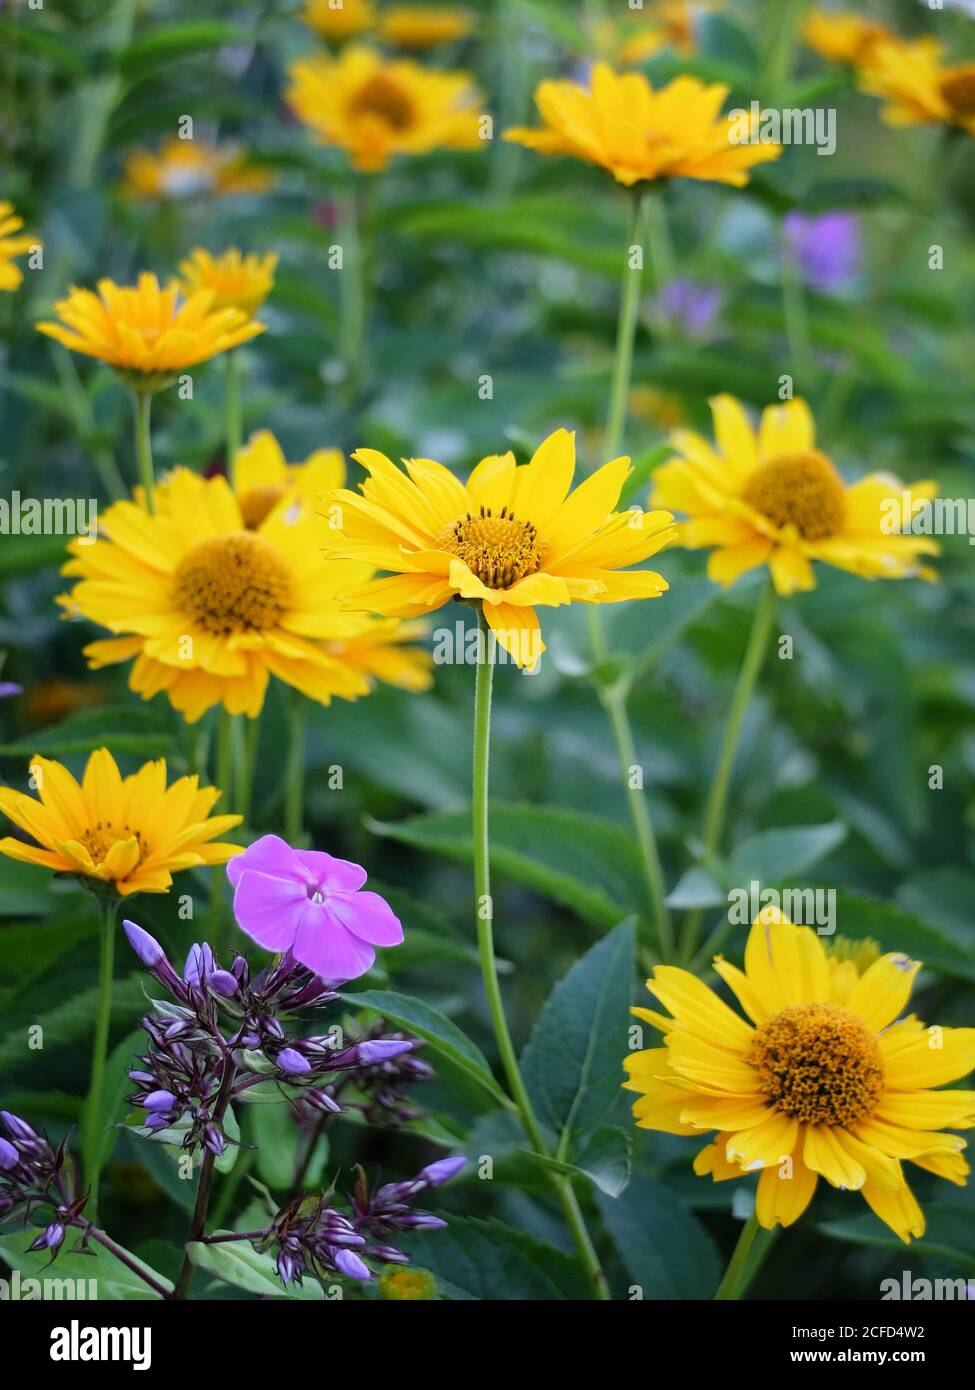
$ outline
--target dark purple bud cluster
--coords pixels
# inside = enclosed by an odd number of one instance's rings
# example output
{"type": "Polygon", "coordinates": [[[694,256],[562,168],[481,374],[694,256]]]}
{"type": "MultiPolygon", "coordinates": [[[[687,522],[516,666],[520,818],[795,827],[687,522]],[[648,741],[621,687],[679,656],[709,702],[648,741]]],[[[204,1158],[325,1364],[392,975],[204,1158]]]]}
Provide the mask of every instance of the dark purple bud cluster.
{"type": "Polygon", "coordinates": [[[383,1262],[408,1263],[410,1257],[387,1242],[389,1232],[442,1228],[448,1223],[430,1214],[412,1210],[411,1203],[422,1193],[452,1178],[464,1166],[465,1158],[444,1159],[430,1165],[412,1180],[383,1186],[370,1196],[364,1171],[360,1168],[348,1215],[335,1207],[333,1193],[323,1193],[296,1198],[280,1209],[261,1236],[251,1238],[258,1251],[275,1250],[277,1270],[283,1283],[300,1282],[306,1271],[324,1279],[334,1272],[363,1281],[372,1277],[367,1258],[383,1262]]]}
{"type": "Polygon", "coordinates": [[[81,1216],[88,1196],[78,1194],[77,1169],[63,1139],[56,1149],[19,1117],[7,1111],[0,1111],[6,1137],[0,1135],[0,1220],[17,1219],[27,1222],[39,1209],[45,1222],[44,1228],[30,1246],[29,1250],[50,1250],[53,1259],[64,1239],[66,1229],[73,1225],[87,1231],[88,1222],[81,1216]]]}

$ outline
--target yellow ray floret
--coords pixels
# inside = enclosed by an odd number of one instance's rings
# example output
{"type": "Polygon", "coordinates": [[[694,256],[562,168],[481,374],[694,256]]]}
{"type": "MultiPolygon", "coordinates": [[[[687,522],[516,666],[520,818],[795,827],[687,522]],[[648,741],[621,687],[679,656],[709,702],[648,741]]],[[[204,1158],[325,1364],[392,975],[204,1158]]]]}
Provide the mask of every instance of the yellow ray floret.
{"type": "Polygon", "coordinates": [[[535,608],[581,602],[601,603],[660,596],[668,585],[656,572],[630,569],[674,541],[673,517],[665,511],[615,510],[629,470],[629,458],[619,458],[602,466],[570,493],[575,467],[575,436],[559,429],[539,446],[529,464],[518,467],[511,453],[482,459],[464,484],[439,463],[426,459],[405,459],[405,473],[375,449],[361,449],[353,456],[370,473],[359,493],[342,489],[330,497],[328,507],[341,515],[341,526],[329,544],[336,554],[365,562],[388,574],[350,592],[348,601],[389,616],[414,616],[427,613],[455,597],[479,604],[498,641],[520,665],[532,666],[544,649],[535,608]]]}
{"type": "Polygon", "coordinates": [[[237,308],[249,316],[254,314],[270,293],[273,286],[278,257],[275,253],[242,255],[238,249],[231,249],[216,257],[204,249],[198,247],[179,266],[183,293],[188,297],[202,290],[210,290],[213,294],[212,307],[216,309],[237,308]]]}
{"type": "Polygon", "coordinates": [[[744,186],[753,165],[778,158],[781,146],[735,139],[736,130],[721,112],[729,90],[724,84],[704,84],[694,77],[680,76],[656,91],[642,73],[619,74],[600,62],[593,69],[590,89],[571,81],[543,81],[534,98],[543,122],[541,129],[513,128],[504,137],[545,154],[571,156],[609,170],[617,181],[628,186],[657,179],[677,176],[744,186]]]}
{"type": "Polygon", "coordinates": [[[192,723],[214,705],[255,718],[260,711],[272,675],[324,705],[335,696],[353,699],[369,692],[374,676],[414,690],[430,683],[428,655],[403,643],[416,632],[396,622],[377,622],[366,613],[347,611],[339,597],[344,590],[371,577],[370,566],[322,557],[322,522],[296,491],[247,527],[240,503],[223,477],[206,480],[185,469],[177,469],[156,490],[156,514],[150,515],[139,501],[115,503],[100,519],[100,537],[96,546],[71,545],[72,558],[63,570],[76,584],[60,601],[67,616],[84,616],[116,635],[90,644],[84,651],[93,669],[134,659],[129,686],[146,699],[161,692],[192,723]]]}
{"type": "Polygon", "coordinates": [[[110,752],[104,748],[91,753],[80,785],[62,764],[36,755],[28,769],[39,799],[5,787],[0,789],[0,810],[35,843],[9,837],[0,840],[0,854],[113,887],[122,897],[141,892],[167,892],[175,873],[187,867],[224,864],[241,849],[216,838],[241,822],[240,815],[209,816],[222,793],[217,787],[199,787],[197,776],[183,777],[166,787],[166,763],[162,759],[145,764],[136,774],[123,778],[110,752]]]}
{"type": "Polygon", "coordinates": [[[164,143],[157,154],[144,150],[136,150],[125,160],[122,192],[129,197],[148,200],[184,199],[196,197],[222,197],[263,192],[271,187],[273,180],[269,171],[249,164],[245,153],[234,147],[217,148],[199,140],[174,137],[164,143]]]}
{"type": "Polygon", "coordinates": [[[394,46],[416,50],[423,50],[456,41],[468,35],[473,30],[473,18],[463,10],[442,7],[405,5],[391,7],[382,13],[379,24],[379,34],[384,41],[394,46]]]}
{"type": "Polygon", "coordinates": [[[927,1028],[912,1016],[902,1019],[920,964],[898,953],[883,954],[860,973],[852,961],[829,957],[815,931],[789,923],[778,911],[764,910],[753,926],[746,945],[743,971],[717,956],[713,967],[740,1006],[739,1013],[694,975],[676,967],[658,966],[646,987],[668,1014],[634,1008],[636,1015],[663,1033],[663,1044],[626,1057],[627,1088],[639,1094],[632,1108],[637,1126],[685,1136],[713,1131],[716,1137],[695,1157],[694,1172],[722,1181],[759,1173],[755,1215],[764,1228],[793,1225],[809,1205],[821,1176],[834,1187],[859,1191],[878,1217],[906,1242],[924,1234],[924,1216],[903,1175],[904,1160],[963,1186],[968,1175],[964,1138],[948,1131],[975,1127],[975,1091],[930,1089],[962,1078],[975,1067],[975,1029],[927,1028]]]}
{"type": "Polygon", "coordinates": [[[316,514],[318,504],[327,493],[342,486],[345,480],[345,461],[340,449],[318,449],[301,464],[288,464],[280,444],[269,430],[255,432],[235,457],[235,491],[246,529],[257,529],[274,508],[284,504],[289,507],[296,497],[307,505],[312,515],[316,514]]]}
{"type": "Polygon", "coordinates": [[[816,448],[814,420],[802,399],[766,408],[755,430],[740,402],[726,394],[711,400],[715,440],[713,445],[689,430],[675,430],[670,439],[677,456],[655,470],[651,503],[684,513],[689,519],[679,526],[680,542],[689,548],[711,547],[707,571],[714,582],[726,585],[757,566],[768,565],[779,594],[814,588],[813,562],[818,560],[867,578],[933,577],[920,558],[939,553],[936,542],[907,532],[903,495],[924,503],[935,495],[935,485],[925,480],[906,489],[896,478],[875,472],[848,486],[828,458],[816,448]]]}
{"type": "Polygon", "coordinates": [[[14,262],[14,258],[24,255],[40,244],[35,237],[25,234],[20,234],[24,225],[22,218],[16,215],[13,205],[9,201],[0,200],[0,291],[15,291],[23,281],[23,272],[14,262]]]}
{"type": "Polygon", "coordinates": [[[867,60],[873,48],[880,42],[894,38],[892,32],[880,22],[866,19],[856,13],[814,10],[804,24],[803,36],[806,43],[823,57],[831,61],[851,65],[859,65],[867,60]]]}
{"type": "Polygon", "coordinates": [[[341,4],[333,0],[309,0],[301,17],[305,23],[324,37],[337,43],[367,32],[377,22],[373,0],[341,0],[341,4]]]}
{"type": "Polygon", "coordinates": [[[951,65],[944,62],[944,51],[938,40],[927,38],[906,41],[891,37],[872,45],[861,65],[859,80],[863,90],[887,100],[882,115],[889,124],[897,126],[944,124],[961,129],[975,137],[975,63],[951,65]]]}

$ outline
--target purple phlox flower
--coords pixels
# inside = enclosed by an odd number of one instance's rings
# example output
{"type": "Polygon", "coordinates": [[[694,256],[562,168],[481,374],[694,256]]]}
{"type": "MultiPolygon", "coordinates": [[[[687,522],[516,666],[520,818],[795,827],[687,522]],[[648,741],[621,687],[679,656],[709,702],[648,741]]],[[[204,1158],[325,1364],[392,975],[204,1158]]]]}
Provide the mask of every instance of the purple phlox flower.
{"type": "Polygon", "coordinates": [[[191,945],[184,968],[184,978],[187,983],[201,990],[206,986],[208,977],[217,969],[211,947],[206,943],[191,945]]]}
{"type": "Polygon", "coordinates": [[[403,1262],[405,1258],[386,1238],[392,1233],[422,1229],[443,1229],[447,1224],[444,1219],[427,1212],[413,1210],[412,1203],[421,1193],[450,1179],[460,1171],[466,1160],[461,1158],[439,1160],[423,1169],[414,1179],[382,1185],[370,1194],[365,1172],[359,1167],[355,1190],[351,1200],[355,1228],[371,1239],[363,1253],[368,1257],[403,1262]]]}
{"type": "Polygon", "coordinates": [[[306,1269],[325,1278],[334,1270],[360,1280],[369,1280],[371,1271],[354,1251],[364,1247],[365,1240],[346,1215],[330,1205],[330,1197],[323,1193],[297,1198],[281,1208],[257,1245],[262,1250],[277,1245],[277,1269],[283,1283],[300,1282],[306,1269]]]}
{"type": "Polygon", "coordinates": [[[690,338],[703,338],[709,336],[715,325],[723,304],[723,299],[719,286],[694,281],[684,277],[678,277],[666,283],[652,300],[652,306],[655,317],[676,325],[690,338]]]}
{"type": "Polygon", "coordinates": [[[24,1121],[9,1112],[0,1112],[9,1138],[0,1137],[0,1217],[7,1219],[20,1215],[25,1221],[39,1208],[48,1208],[51,1214],[44,1229],[29,1246],[31,1250],[49,1249],[53,1260],[64,1239],[66,1229],[71,1226],[87,1229],[82,1213],[87,1201],[87,1194],[78,1194],[77,1167],[67,1150],[66,1137],[55,1148],[24,1121]]]}
{"type": "Polygon", "coordinates": [[[23,687],[18,684],[11,682],[4,682],[0,681],[0,699],[14,697],[23,693],[23,687]]]}
{"type": "Polygon", "coordinates": [[[857,215],[847,211],[831,211],[818,215],[809,215],[793,210],[783,218],[783,230],[788,250],[804,280],[814,289],[823,294],[833,294],[848,287],[858,273],[861,260],[861,228],[857,215]]]}
{"type": "Polygon", "coordinates": [[[360,866],[319,851],[295,850],[279,837],[267,834],[227,864],[227,875],[234,888],[234,912],[240,927],[260,945],[274,952],[292,951],[294,957],[323,980],[342,983],[369,971],[375,960],[375,946],[390,947],[403,942],[402,926],[380,894],[362,890],[368,876],[360,866]]]}

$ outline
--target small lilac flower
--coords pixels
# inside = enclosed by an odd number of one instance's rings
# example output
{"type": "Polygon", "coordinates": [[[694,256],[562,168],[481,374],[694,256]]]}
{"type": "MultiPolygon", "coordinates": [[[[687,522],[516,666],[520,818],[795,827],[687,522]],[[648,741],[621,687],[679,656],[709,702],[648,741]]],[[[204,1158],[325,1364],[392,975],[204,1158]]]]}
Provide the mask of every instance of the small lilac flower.
{"type": "Polygon", "coordinates": [[[847,288],[858,272],[861,258],[860,222],[853,212],[831,211],[814,217],[792,210],[783,220],[783,230],[789,251],[803,278],[813,289],[824,294],[832,294],[847,288]]]}
{"type": "Polygon", "coordinates": [[[423,1180],[427,1185],[435,1186],[450,1180],[465,1166],[466,1159],[462,1156],[438,1160],[428,1165],[418,1174],[418,1180],[423,1180]]]}
{"type": "Polygon", "coordinates": [[[323,852],[293,849],[277,836],[267,834],[227,864],[227,875],[234,888],[234,912],[240,927],[260,945],[274,952],[291,951],[295,958],[325,981],[340,982],[354,979],[370,969],[375,959],[374,946],[396,946],[403,941],[402,926],[380,894],[360,891],[368,878],[362,867],[323,852]]]}
{"type": "Polygon", "coordinates": [[[12,697],[22,694],[23,690],[22,686],[11,682],[0,682],[0,699],[12,697]]]}
{"type": "Polygon", "coordinates": [[[722,306],[721,290],[715,285],[699,283],[683,277],[677,277],[666,284],[653,300],[653,309],[657,317],[679,326],[688,337],[700,339],[708,337],[714,327],[722,306]]]}
{"type": "Polygon", "coordinates": [[[187,983],[201,989],[206,985],[208,978],[216,968],[212,950],[208,943],[191,945],[184,968],[184,977],[187,983]]]}
{"type": "Polygon", "coordinates": [[[368,1267],[353,1251],[345,1249],[339,1249],[335,1254],[334,1259],[335,1267],[342,1273],[352,1278],[363,1280],[368,1280],[372,1277],[368,1267]]]}
{"type": "Polygon", "coordinates": [[[387,1040],[381,1039],[363,1041],[357,1045],[355,1050],[359,1061],[366,1064],[376,1064],[390,1059],[412,1050],[414,1045],[411,1040],[387,1040]]]}

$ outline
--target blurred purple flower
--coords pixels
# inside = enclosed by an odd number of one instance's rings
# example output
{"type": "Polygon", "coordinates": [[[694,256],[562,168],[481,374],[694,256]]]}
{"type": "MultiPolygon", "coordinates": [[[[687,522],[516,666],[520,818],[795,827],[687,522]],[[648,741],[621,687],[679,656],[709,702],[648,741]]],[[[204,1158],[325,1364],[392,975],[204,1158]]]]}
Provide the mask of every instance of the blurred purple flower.
{"type": "Polygon", "coordinates": [[[275,835],[265,835],[227,865],[227,873],[234,890],[234,913],[241,928],[264,948],[276,952],[290,951],[295,958],[325,981],[340,982],[356,978],[369,970],[375,959],[374,946],[396,946],[403,941],[402,926],[384,899],[376,893],[361,891],[368,875],[360,866],[319,851],[295,850],[275,835]]]}
{"type": "Polygon", "coordinates": [[[16,696],[23,693],[23,689],[20,685],[10,682],[0,682],[0,699],[16,696]]]}
{"type": "Polygon", "coordinates": [[[651,305],[654,317],[675,325],[688,337],[701,339],[709,336],[714,328],[723,303],[721,292],[718,286],[694,281],[683,277],[677,277],[669,282],[652,298],[651,305]]]}
{"type": "Polygon", "coordinates": [[[783,219],[783,230],[790,254],[804,280],[814,289],[823,294],[833,294],[846,288],[858,273],[861,256],[860,224],[856,214],[834,210],[814,217],[793,210],[783,219]]]}

